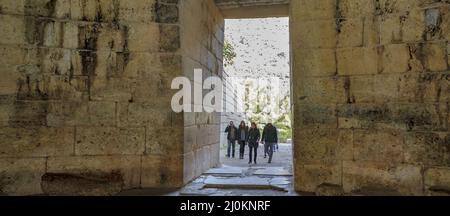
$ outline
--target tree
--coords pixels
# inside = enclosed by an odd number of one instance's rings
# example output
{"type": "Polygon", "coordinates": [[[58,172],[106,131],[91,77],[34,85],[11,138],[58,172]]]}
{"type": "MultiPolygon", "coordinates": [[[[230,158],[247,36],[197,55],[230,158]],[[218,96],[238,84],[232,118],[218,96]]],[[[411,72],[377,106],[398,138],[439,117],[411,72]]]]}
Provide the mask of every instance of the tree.
{"type": "Polygon", "coordinates": [[[224,58],[224,66],[226,67],[234,64],[234,60],[236,56],[236,53],[234,48],[232,44],[227,41],[225,41],[224,44],[223,54],[224,58]]]}

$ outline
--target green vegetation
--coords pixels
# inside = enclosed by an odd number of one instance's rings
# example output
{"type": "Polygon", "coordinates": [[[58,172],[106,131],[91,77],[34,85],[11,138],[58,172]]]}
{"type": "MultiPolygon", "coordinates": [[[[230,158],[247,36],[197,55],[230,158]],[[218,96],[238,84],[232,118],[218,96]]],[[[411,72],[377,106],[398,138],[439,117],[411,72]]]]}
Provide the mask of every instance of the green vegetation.
{"type": "Polygon", "coordinates": [[[223,53],[224,57],[224,67],[229,66],[234,64],[234,60],[236,56],[236,53],[234,48],[232,44],[227,41],[225,41],[224,44],[224,49],[223,53]]]}

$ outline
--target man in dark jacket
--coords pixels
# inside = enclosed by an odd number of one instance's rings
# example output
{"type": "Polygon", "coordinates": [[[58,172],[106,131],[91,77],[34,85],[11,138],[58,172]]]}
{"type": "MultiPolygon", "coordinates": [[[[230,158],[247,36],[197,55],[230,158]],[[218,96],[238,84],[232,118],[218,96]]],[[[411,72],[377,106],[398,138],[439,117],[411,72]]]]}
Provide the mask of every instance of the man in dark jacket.
{"type": "Polygon", "coordinates": [[[273,149],[275,144],[278,143],[278,133],[276,127],[270,123],[266,125],[263,131],[262,140],[263,143],[265,148],[265,159],[268,154],[269,157],[269,161],[267,162],[271,163],[272,161],[273,153],[273,149]]]}
{"type": "Polygon", "coordinates": [[[235,146],[237,138],[237,128],[235,127],[233,122],[231,121],[228,127],[226,128],[225,133],[227,133],[228,148],[227,149],[227,157],[230,158],[231,156],[234,158],[235,156],[235,146]],[[232,151],[232,155],[230,154],[230,151],[232,151]]]}

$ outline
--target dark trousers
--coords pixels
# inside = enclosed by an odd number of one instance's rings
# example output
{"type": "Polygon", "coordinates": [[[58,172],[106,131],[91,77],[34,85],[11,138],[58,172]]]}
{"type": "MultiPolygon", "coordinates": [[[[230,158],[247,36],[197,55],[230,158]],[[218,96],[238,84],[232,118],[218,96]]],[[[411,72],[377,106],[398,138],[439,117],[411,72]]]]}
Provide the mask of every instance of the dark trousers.
{"type": "Polygon", "coordinates": [[[240,149],[240,159],[244,159],[245,148],[246,142],[244,141],[239,141],[240,149]]]}
{"type": "Polygon", "coordinates": [[[272,161],[274,147],[275,143],[268,143],[266,142],[264,146],[265,146],[265,155],[266,153],[269,157],[269,163],[273,162],[272,161]]]}
{"type": "Polygon", "coordinates": [[[235,147],[236,141],[232,140],[234,141],[228,140],[227,156],[228,157],[233,157],[234,159],[235,155],[235,147]]]}
{"type": "Polygon", "coordinates": [[[252,161],[252,157],[255,164],[257,160],[257,155],[258,143],[249,143],[249,163],[253,162],[252,161]]]}

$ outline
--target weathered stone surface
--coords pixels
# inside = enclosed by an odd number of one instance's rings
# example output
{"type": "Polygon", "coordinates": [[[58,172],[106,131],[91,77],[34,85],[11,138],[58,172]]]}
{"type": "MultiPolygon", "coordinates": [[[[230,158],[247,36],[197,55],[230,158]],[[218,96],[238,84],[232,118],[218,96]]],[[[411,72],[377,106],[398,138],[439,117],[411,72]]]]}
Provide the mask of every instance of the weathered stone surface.
{"type": "Polygon", "coordinates": [[[2,147],[0,151],[0,157],[37,157],[60,156],[69,156],[73,154],[74,136],[74,127],[62,128],[47,128],[43,127],[23,128],[19,127],[15,128],[9,127],[2,127],[0,131],[0,144],[2,147]]]}
{"type": "Polygon", "coordinates": [[[339,26],[338,43],[338,47],[358,47],[363,45],[363,32],[364,34],[363,27],[364,29],[363,23],[363,19],[345,19],[340,21],[339,22],[339,26]]]}
{"type": "Polygon", "coordinates": [[[331,105],[309,104],[301,104],[299,109],[300,113],[294,113],[299,116],[299,127],[304,128],[330,128],[332,129],[337,127],[337,119],[335,110],[335,106],[331,105]]]}
{"type": "Polygon", "coordinates": [[[390,45],[384,46],[383,52],[382,63],[382,67],[380,70],[384,73],[400,73],[407,72],[409,69],[409,65],[410,55],[409,48],[407,45],[403,44],[397,44],[393,45],[390,45]]]}
{"type": "Polygon", "coordinates": [[[337,39],[337,32],[336,23],[332,20],[321,20],[319,21],[309,21],[299,22],[297,27],[292,29],[293,33],[298,36],[298,43],[294,43],[294,48],[335,48],[337,39]],[[307,29],[310,31],[305,31],[307,29]]]}
{"type": "Polygon", "coordinates": [[[404,134],[400,131],[374,131],[356,130],[354,134],[354,154],[355,160],[360,161],[382,162],[389,163],[399,163],[403,161],[403,148],[404,134]]]}
{"type": "Polygon", "coordinates": [[[46,172],[49,173],[65,174],[70,175],[79,175],[84,173],[88,173],[92,175],[102,175],[106,173],[119,173],[123,179],[123,188],[126,189],[135,188],[140,186],[141,176],[141,156],[76,156],[74,157],[51,157],[48,159],[46,172]]]}
{"type": "Polygon", "coordinates": [[[41,180],[41,176],[45,173],[46,165],[46,158],[0,158],[0,195],[35,195],[42,194],[42,192],[40,184],[41,180]]]}
{"type": "MultiPolygon", "coordinates": [[[[375,80],[371,77],[361,76],[354,76],[348,77],[344,76],[339,78],[336,82],[336,94],[338,104],[343,104],[348,103],[346,104],[363,103],[369,103],[373,102],[377,93],[374,89],[374,84],[375,80]]],[[[328,91],[324,93],[329,93],[328,91]]]]}
{"type": "Polygon", "coordinates": [[[449,167],[437,167],[435,168],[429,168],[425,170],[424,176],[425,194],[428,195],[436,195],[440,196],[445,195],[447,196],[450,195],[450,187],[449,189],[450,181],[450,172],[448,168],[449,167]]]}
{"type": "Polygon", "coordinates": [[[342,196],[344,193],[342,186],[338,185],[328,184],[322,184],[318,186],[315,193],[318,196],[342,196]]]}
{"type": "Polygon", "coordinates": [[[294,131],[298,133],[299,140],[297,140],[297,145],[294,150],[295,150],[294,158],[295,156],[299,162],[300,161],[306,163],[334,163],[338,160],[337,153],[338,144],[337,146],[338,130],[314,129],[303,129],[299,131],[294,131]]]}
{"type": "Polygon", "coordinates": [[[297,163],[295,167],[295,184],[294,184],[296,191],[303,192],[315,192],[318,186],[322,184],[326,184],[341,185],[341,165],[327,165],[323,164],[309,165],[300,165],[297,163]]]}
{"type": "Polygon", "coordinates": [[[420,166],[416,166],[403,164],[394,165],[392,166],[381,163],[362,162],[344,161],[343,166],[343,185],[345,193],[360,193],[364,194],[366,192],[376,191],[390,193],[396,192],[397,194],[410,195],[419,195],[423,193],[422,188],[423,184],[422,177],[422,170],[420,166]]]}
{"type": "Polygon", "coordinates": [[[315,103],[331,104],[336,103],[337,99],[336,92],[336,85],[337,83],[335,79],[330,77],[324,78],[309,78],[303,81],[305,84],[305,86],[299,86],[295,88],[298,92],[302,103],[310,102],[315,103]]]}
{"type": "Polygon", "coordinates": [[[123,181],[122,177],[120,173],[102,173],[88,174],[90,173],[72,174],[45,173],[42,177],[42,182],[41,184],[44,194],[52,196],[109,196],[118,194],[122,189],[123,185],[123,181]]]}
{"type": "Polygon", "coordinates": [[[142,187],[155,188],[178,188],[182,186],[183,182],[183,177],[182,164],[183,162],[181,156],[142,156],[142,174],[141,183],[142,187]]]}
{"type": "Polygon", "coordinates": [[[315,50],[317,49],[307,50],[297,49],[292,52],[296,52],[298,57],[297,61],[298,69],[305,72],[305,76],[309,77],[312,76],[332,76],[336,74],[336,61],[335,50],[331,49],[321,49],[315,50]]]}
{"type": "Polygon", "coordinates": [[[145,152],[148,154],[168,154],[172,153],[176,155],[182,154],[183,150],[183,128],[162,127],[160,128],[152,128],[154,129],[148,128],[146,131],[146,148],[145,152]]]}
{"type": "MultiPolygon", "coordinates": [[[[339,0],[341,1],[301,1],[291,2],[291,34],[293,54],[293,99],[296,183],[297,190],[316,191],[318,185],[325,183],[344,186],[345,192],[359,191],[358,194],[374,195],[387,194],[419,195],[424,193],[422,166],[433,166],[448,167],[447,146],[447,137],[449,119],[447,74],[449,69],[448,52],[449,46],[447,41],[449,8],[447,3],[432,1],[387,0],[375,1],[339,0]],[[315,173],[326,173],[319,178],[305,171],[305,160],[309,163],[321,161],[334,161],[338,164],[343,163],[343,169],[331,169],[329,165],[315,166],[315,173]],[[327,127],[333,124],[327,125],[334,116],[337,120],[337,127],[327,127]],[[334,81],[318,80],[315,76],[327,76],[334,81]],[[321,133],[306,133],[313,128],[321,128],[321,133]],[[342,176],[342,183],[336,180],[332,182],[332,176],[342,176]],[[341,151],[337,151],[331,146],[340,146],[341,151]],[[331,30],[330,25],[334,25],[335,33],[331,30]],[[318,25],[329,22],[330,26],[318,25]],[[336,139],[326,134],[335,134],[336,139]],[[309,147],[308,143],[314,143],[314,147],[309,147]],[[336,59],[331,59],[334,52],[336,59]],[[299,178],[298,173],[305,175],[299,178]]],[[[446,189],[436,185],[436,192],[424,192],[428,194],[442,194],[446,189]]],[[[439,177],[430,174],[429,182],[439,177]]]]}
{"type": "Polygon", "coordinates": [[[448,153],[450,152],[450,135],[446,132],[410,132],[406,137],[405,149],[404,150],[405,160],[409,163],[416,164],[420,164],[430,166],[441,166],[445,167],[450,165],[450,157],[448,153]]]}
{"type": "Polygon", "coordinates": [[[339,11],[338,11],[340,16],[344,18],[356,18],[360,17],[373,16],[375,12],[375,4],[373,1],[369,0],[340,0],[338,5],[337,6],[339,11]]]}
{"type": "Polygon", "coordinates": [[[290,1],[292,17],[291,18],[295,20],[295,22],[299,21],[308,20],[312,20],[331,19],[335,17],[336,1],[332,0],[325,0],[318,4],[312,1],[308,0],[298,0],[296,1],[290,1]]]}
{"type": "Polygon", "coordinates": [[[94,127],[78,127],[76,130],[76,137],[75,154],[78,155],[140,155],[144,153],[145,149],[145,128],[122,128],[100,127],[102,128],[94,127]]]}
{"type": "Polygon", "coordinates": [[[337,55],[338,75],[361,75],[374,74],[378,73],[378,49],[375,47],[355,47],[353,48],[347,48],[337,49],[337,55]]]}

